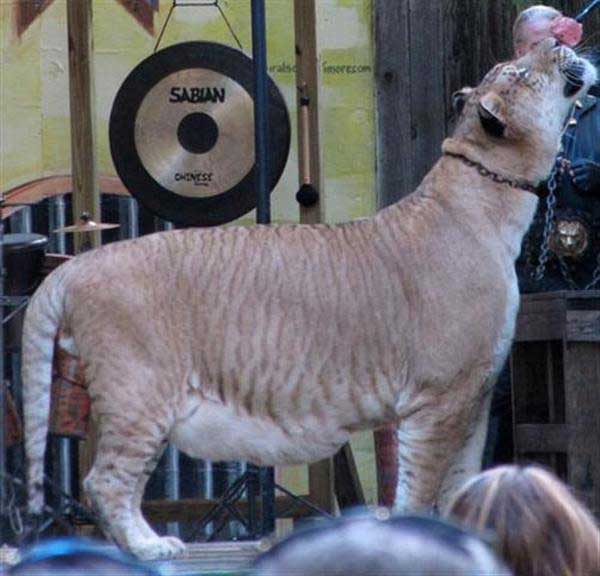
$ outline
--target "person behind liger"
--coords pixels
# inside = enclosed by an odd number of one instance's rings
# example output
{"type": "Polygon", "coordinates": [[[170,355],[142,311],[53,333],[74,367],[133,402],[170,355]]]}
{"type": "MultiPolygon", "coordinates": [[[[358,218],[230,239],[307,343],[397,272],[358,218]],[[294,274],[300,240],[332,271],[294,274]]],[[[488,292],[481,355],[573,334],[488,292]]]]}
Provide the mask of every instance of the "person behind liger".
{"type": "MultiPolygon", "coordinates": [[[[596,97],[600,90],[596,85],[574,107],[562,141],[562,150],[557,152],[564,160],[564,168],[556,174],[556,190],[549,190],[549,181],[543,185],[549,193],[547,200],[540,201],[534,222],[525,238],[516,267],[521,292],[525,293],[580,289],[600,288],[600,105],[596,97]]],[[[549,6],[535,5],[521,12],[513,24],[513,57],[518,58],[526,54],[539,42],[553,36],[558,43],[574,47],[580,43],[583,31],[581,24],[549,6]]],[[[509,369],[506,365],[499,378],[492,403],[487,443],[484,458],[484,467],[511,462],[513,458],[510,383],[509,369]]]]}
{"type": "Polygon", "coordinates": [[[510,576],[511,572],[507,569],[486,544],[473,534],[450,523],[439,519],[426,517],[400,517],[384,520],[369,518],[342,518],[311,529],[300,530],[275,546],[257,560],[252,571],[253,576],[471,576],[510,576]]]}
{"type": "MultiPolygon", "coordinates": [[[[536,220],[524,241],[522,254],[517,266],[522,292],[534,292],[556,290],[580,290],[600,287],[600,138],[600,105],[597,100],[600,89],[595,85],[586,96],[577,101],[572,111],[572,119],[568,122],[558,155],[562,160],[561,168],[556,175],[556,189],[552,191],[549,180],[544,186],[550,194],[548,201],[540,203],[536,220]],[[540,267],[540,262],[547,258],[546,265],[540,267]]],[[[520,13],[513,26],[513,41],[515,58],[522,56],[542,40],[552,36],[560,43],[574,47],[580,43],[582,36],[582,26],[574,20],[564,16],[556,9],[542,5],[536,5],[520,13]]]]}
{"type": "Polygon", "coordinates": [[[551,473],[539,467],[533,466],[521,467],[510,465],[488,470],[471,479],[451,500],[446,515],[451,519],[474,531],[494,533],[497,539],[496,548],[516,576],[600,576],[600,532],[597,524],[590,512],[573,496],[565,485],[551,473]]]}

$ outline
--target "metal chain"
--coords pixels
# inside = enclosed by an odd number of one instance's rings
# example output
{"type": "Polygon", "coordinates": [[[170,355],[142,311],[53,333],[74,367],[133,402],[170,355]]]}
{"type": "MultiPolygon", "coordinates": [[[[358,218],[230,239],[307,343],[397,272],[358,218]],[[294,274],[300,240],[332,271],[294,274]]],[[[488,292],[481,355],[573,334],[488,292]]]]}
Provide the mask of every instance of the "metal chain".
{"type": "Polygon", "coordinates": [[[598,254],[597,257],[597,265],[592,275],[592,279],[584,289],[587,290],[591,290],[591,289],[596,287],[600,282],[600,254],[598,254]]]}
{"type": "Polygon", "coordinates": [[[23,534],[24,530],[22,518],[20,511],[16,504],[16,496],[13,483],[8,481],[9,501],[7,507],[9,523],[12,531],[15,535],[20,536],[23,534]]]}
{"type": "Polygon", "coordinates": [[[443,155],[450,157],[456,158],[468,165],[476,169],[482,176],[486,177],[499,184],[505,184],[517,189],[521,189],[539,196],[537,188],[532,184],[504,177],[496,173],[491,171],[481,164],[472,160],[461,154],[447,151],[445,151],[443,155]]]}
{"type": "Polygon", "coordinates": [[[21,511],[19,509],[16,503],[17,499],[15,489],[15,485],[19,486],[23,486],[22,481],[13,475],[4,472],[0,477],[5,483],[7,490],[7,501],[6,511],[9,524],[14,535],[21,536],[24,532],[24,528],[21,511]]]}
{"type": "MultiPolygon", "coordinates": [[[[543,279],[550,251],[550,239],[554,230],[555,222],[554,223],[555,209],[557,200],[556,196],[556,192],[558,185],[558,177],[569,169],[571,164],[569,160],[563,157],[559,156],[556,161],[550,177],[548,181],[548,189],[549,193],[546,200],[546,210],[542,244],[540,249],[539,262],[534,274],[534,279],[539,282],[543,279]]],[[[570,271],[568,264],[563,257],[558,257],[559,266],[562,276],[569,285],[572,290],[590,290],[600,283],[600,254],[597,255],[597,263],[589,283],[582,288],[575,282],[570,271]]]]}
{"type": "Polygon", "coordinates": [[[578,290],[578,286],[572,277],[568,268],[568,265],[563,257],[558,257],[559,265],[561,273],[563,277],[566,281],[572,290],[578,290]]]}
{"type": "Polygon", "coordinates": [[[548,195],[546,199],[546,204],[545,223],[543,232],[543,236],[538,263],[534,275],[534,279],[539,282],[543,279],[545,272],[550,250],[550,239],[555,225],[554,218],[555,210],[557,199],[556,194],[558,175],[563,163],[563,158],[558,156],[548,181],[548,195]]]}
{"type": "Polygon", "coordinates": [[[600,283],[600,254],[598,254],[596,261],[597,263],[589,283],[582,288],[575,282],[569,269],[567,262],[565,262],[564,258],[559,258],[560,269],[564,279],[566,280],[572,290],[583,290],[585,291],[590,290],[600,283]]]}
{"type": "MultiPolygon", "coordinates": [[[[548,191],[548,195],[546,199],[546,209],[544,229],[538,264],[533,275],[534,280],[538,282],[542,280],[545,274],[547,262],[549,258],[550,246],[550,241],[555,225],[554,219],[557,200],[556,191],[558,187],[558,181],[559,175],[561,175],[570,168],[570,161],[559,154],[557,157],[547,184],[548,191]]],[[[576,113],[577,107],[573,105],[568,119],[565,125],[565,130],[563,134],[563,144],[566,137],[570,136],[568,128],[574,126],[573,122],[576,113]]]]}
{"type": "Polygon", "coordinates": [[[165,32],[175,8],[184,7],[212,7],[217,8],[221,17],[235,41],[239,49],[243,51],[243,46],[233,27],[220,4],[220,0],[207,0],[204,2],[186,2],[183,0],[173,0],[172,4],[158,36],[153,52],[156,53],[159,48],[165,32]]]}

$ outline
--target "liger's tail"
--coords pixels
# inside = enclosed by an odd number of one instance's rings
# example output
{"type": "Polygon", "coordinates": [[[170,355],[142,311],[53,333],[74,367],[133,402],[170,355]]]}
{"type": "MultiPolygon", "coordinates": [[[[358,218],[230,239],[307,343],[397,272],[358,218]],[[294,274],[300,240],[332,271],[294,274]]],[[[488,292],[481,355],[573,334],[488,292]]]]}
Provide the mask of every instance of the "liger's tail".
{"type": "Polygon", "coordinates": [[[30,513],[39,515],[44,505],[44,460],[49,422],[49,416],[54,344],[63,315],[64,302],[63,271],[59,268],[45,280],[35,293],[28,306],[24,322],[22,346],[23,361],[22,368],[23,404],[26,455],[27,461],[28,508],[30,513]]]}

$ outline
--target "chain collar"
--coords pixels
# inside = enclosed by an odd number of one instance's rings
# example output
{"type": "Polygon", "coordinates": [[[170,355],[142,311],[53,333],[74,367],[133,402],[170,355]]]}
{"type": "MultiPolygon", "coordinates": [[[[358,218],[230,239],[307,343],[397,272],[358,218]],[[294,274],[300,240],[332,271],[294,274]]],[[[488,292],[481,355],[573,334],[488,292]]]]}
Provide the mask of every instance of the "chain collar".
{"type": "Polygon", "coordinates": [[[483,176],[490,179],[496,183],[505,184],[517,189],[523,190],[531,193],[541,198],[545,197],[545,193],[534,186],[532,184],[507,178],[503,177],[496,173],[489,170],[479,163],[471,160],[461,154],[445,151],[444,155],[456,158],[468,165],[476,169],[483,176]]]}

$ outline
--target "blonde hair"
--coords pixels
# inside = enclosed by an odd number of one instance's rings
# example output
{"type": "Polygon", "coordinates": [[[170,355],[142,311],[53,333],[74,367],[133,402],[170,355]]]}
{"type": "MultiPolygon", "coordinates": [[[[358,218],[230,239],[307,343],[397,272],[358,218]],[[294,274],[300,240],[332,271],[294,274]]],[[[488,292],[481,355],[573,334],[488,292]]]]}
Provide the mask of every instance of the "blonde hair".
{"type": "Polygon", "coordinates": [[[515,51],[527,41],[525,39],[527,26],[534,22],[538,22],[542,20],[551,21],[563,15],[562,13],[556,9],[545,5],[535,5],[520,12],[515,21],[513,27],[513,46],[515,51]]]}
{"type": "Polygon", "coordinates": [[[502,466],[479,474],[467,483],[454,497],[449,506],[448,515],[476,530],[494,532],[498,542],[498,550],[517,576],[600,576],[600,532],[594,518],[561,481],[548,471],[535,466],[502,466]]]}

